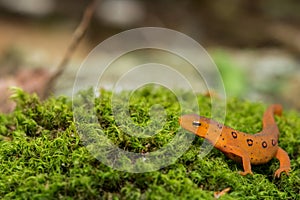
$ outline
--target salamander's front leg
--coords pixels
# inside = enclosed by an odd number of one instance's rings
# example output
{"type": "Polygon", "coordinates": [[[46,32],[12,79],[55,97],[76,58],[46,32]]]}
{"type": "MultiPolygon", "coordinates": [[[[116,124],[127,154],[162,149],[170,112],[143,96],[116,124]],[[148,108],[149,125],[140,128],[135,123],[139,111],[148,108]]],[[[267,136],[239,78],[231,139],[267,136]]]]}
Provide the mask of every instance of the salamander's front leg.
{"type": "Polygon", "coordinates": [[[240,157],[242,159],[242,163],[244,170],[245,171],[241,171],[238,173],[244,176],[248,174],[253,174],[251,170],[251,167],[250,158],[246,151],[243,150],[243,149],[232,146],[230,146],[225,149],[229,151],[224,152],[227,153],[229,153],[240,157]]]}
{"type": "Polygon", "coordinates": [[[289,175],[289,171],[291,170],[290,164],[290,160],[288,155],[286,151],[285,151],[281,148],[279,147],[277,152],[275,156],[278,159],[280,163],[280,168],[275,172],[274,177],[275,177],[279,178],[282,172],[284,172],[288,175],[289,175]]]}

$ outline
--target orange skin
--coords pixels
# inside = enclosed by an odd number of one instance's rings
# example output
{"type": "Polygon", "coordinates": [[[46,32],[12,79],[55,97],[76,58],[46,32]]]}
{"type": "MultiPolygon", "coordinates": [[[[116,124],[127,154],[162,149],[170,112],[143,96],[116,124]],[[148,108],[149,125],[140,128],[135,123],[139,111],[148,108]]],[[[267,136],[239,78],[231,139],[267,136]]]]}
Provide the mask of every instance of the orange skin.
{"type": "Polygon", "coordinates": [[[185,115],[181,116],[179,120],[181,126],[185,129],[199,136],[208,140],[214,147],[223,152],[226,156],[235,161],[242,163],[244,170],[243,172],[238,172],[242,175],[252,174],[251,168],[251,164],[257,165],[266,163],[275,157],[280,161],[280,167],[276,171],[274,175],[278,179],[283,171],[288,175],[290,170],[290,160],[288,154],[283,149],[278,146],[279,130],[274,118],[274,114],[281,115],[282,111],[281,105],[275,104],[268,107],[263,116],[263,129],[261,132],[254,134],[249,134],[232,129],[211,119],[193,114],[185,115]]]}

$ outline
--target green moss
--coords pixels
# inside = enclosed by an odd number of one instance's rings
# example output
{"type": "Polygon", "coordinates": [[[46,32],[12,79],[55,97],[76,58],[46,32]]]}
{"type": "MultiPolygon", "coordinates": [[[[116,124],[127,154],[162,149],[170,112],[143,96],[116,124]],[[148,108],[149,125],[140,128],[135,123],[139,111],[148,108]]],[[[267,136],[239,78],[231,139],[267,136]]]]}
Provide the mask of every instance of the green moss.
{"type": "MultiPolygon", "coordinates": [[[[274,179],[273,174],[280,164],[274,159],[267,164],[259,166],[253,166],[254,175],[241,176],[236,172],[241,170],[241,166],[228,159],[215,148],[204,159],[198,154],[203,140],[197,137],[188,150],[173,164],[160,170],[143,173],[132,173],[114,170],[94,158],[83,144],[73,123],[72,104],[70,99],[64,97],[52,98],[42,102],[34,95],[29,95],[16,88],[12,98],[17,102],[17,108],[13,113],[6,115],[0,114],[0,199],[93,199],[102,197],[104,199],[213,199],[213,193],[231,186],[231,191],[220,199],[299,199],[300,187],[300,122],[299,113],[291,111],[284,111],[283,117],[276,117],[281,134],[280,139],[280,146],[288,152],[291,159],[292,171],[289,177],[284,175],[279,179],[274,179]]],[[[162,88],[147,87],[136,91],[130,96],[128,113],[136,126],[145,127],[146,133],[152,130],[158,130],[156,134],[151,137],[135,137],[128,135],[125,131],[130,131],[132,124],[120,127],[115,120],[114,112],[111,107],[111,92],[102,90],[99,98],[95,99],[95,110],[103,132],[114,144],[125,150],[135,152],[143,152],[154,151],[162,147],[173,139],[178,129],[178,117],[181,113],[180,106],[174,94],[162,88]],[[150,125],[153,119],[151,115],[156,113],[162,114],[162,127],[150,125]],[[161,107],[166,110],[161,113],[161,107]]],[[[227,111],[226,124],[234,128],[251,133],[258,132],[261,128],[261,118],[266,105],[233,99],[228,99],[227,104],[227,111]]],[[[201,114],[210,117],[210,98],[198,95],[201,114]]],[[[82,105],[79,109],[88,109],[89,104],[84,102],[89,102],[89,91],[81,93],[82,98],[73,100],[75,104],[82,105]]],[[[115,111],[125,119],[126,115],[119,110],[123,105],[121,100],[115,111]]],[[[118,96],[117,101],[127,96],[132,92],[121,92],[118,96]]],[[[191,93],[182,91],[182,96],[187,100],[192,97],[191,93]]],[[[86,129],[94,130],[92,125],[86,129]]],[[[190,112],[189,109],[182,112],[190,112]]]]}

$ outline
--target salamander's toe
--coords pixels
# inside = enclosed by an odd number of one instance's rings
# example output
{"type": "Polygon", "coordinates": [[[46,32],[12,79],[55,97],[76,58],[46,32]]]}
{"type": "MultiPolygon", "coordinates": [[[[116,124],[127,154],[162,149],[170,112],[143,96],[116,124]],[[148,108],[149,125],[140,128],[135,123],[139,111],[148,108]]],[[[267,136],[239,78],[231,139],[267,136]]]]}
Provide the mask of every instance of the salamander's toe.
{"type": "Polygon", "coordinates": [[[250,174],[253,175],[252,171],[239,171],[239,174],[243,176],[248,175],[246,174],[250,174]]]}
{"type": "Polygon", "coordinates": [[[287,176],[288,174],[289,176],[289,171],[292,170],[288,167],[284,168],[280,168],[277,170],[276,171],[274,174],[275,179],[276,178],[280,178],[282,172],[285,172],[287,176]]]}

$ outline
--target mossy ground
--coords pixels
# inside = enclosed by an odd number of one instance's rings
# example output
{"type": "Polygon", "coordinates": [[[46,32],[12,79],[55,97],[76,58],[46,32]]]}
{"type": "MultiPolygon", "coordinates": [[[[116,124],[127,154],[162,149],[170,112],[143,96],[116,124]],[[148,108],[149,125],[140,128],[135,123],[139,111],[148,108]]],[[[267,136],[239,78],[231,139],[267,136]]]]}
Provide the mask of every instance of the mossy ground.
{"type": "MultiPolygon", "coordinates": [[[[274,159],[267,164],[259,166],[253,166],[254,175],[240,176],[237,172],[242,169],[240,165],[235,163],[227,158],[215,148],[205,158],[200,158],[199,152],[203,139],[196,138],[188,150],[173,164],[157,171],[142,173],[133,173],[117,171],[103,164],[92,156],[85,147],[77,133],[73,120],[71,100],[64,97],[50,98],[42,103],[35,95],[29,95],[17,89],[12,97],[17,103],[17,108],[13,113],[6,115],[0,115],[0,132],[1,136],[0,147],[0,199],[7,199],[213,199],[213,192],[229,187],[231,191],[220,199],[300,199],[300,122],[299,113],[291,111],[284,111],[283,117],[275,117],[281,132],[279,144],[290,155],[292,170],[289,177],[284,174],[280,179],[274,179],[273,174],[279,166],[278,161],[274,159]]],[[[130,101],[129,106],[131,118],[138,124],[146,126],[150,118],[149,112],[151,105],[160,104],[166,109],[166,121],[161,131],[153,137],[147,138],[138,138],[127,135],[116,126],[110,106],[111,91],[101,91],[101,97],[95,101],[97,114],[101,126],[108,137],[119,147],[129,151],[138,152],[154,151],[170,141],[174,136],[179,127],[178,120],[180,113],[180,106],[173,94],[163,89],[145,88],[135,92],[130,101]]],[[[266,105],[234,99],[228,99],[227,104],[227,114],[225,124],[239,130],[252,133],[260,131],[261,127],[261,119],[266,105]]],[[[210,111],[210,98],[199,95],[198,99],[201,112],[209,117],[210,111]]],[[[191,94],[187,92],[182,93],[188,99],[191,94]]],[[[123,92],[118,95],[127,95],[131,92],[123,92]]]]}

